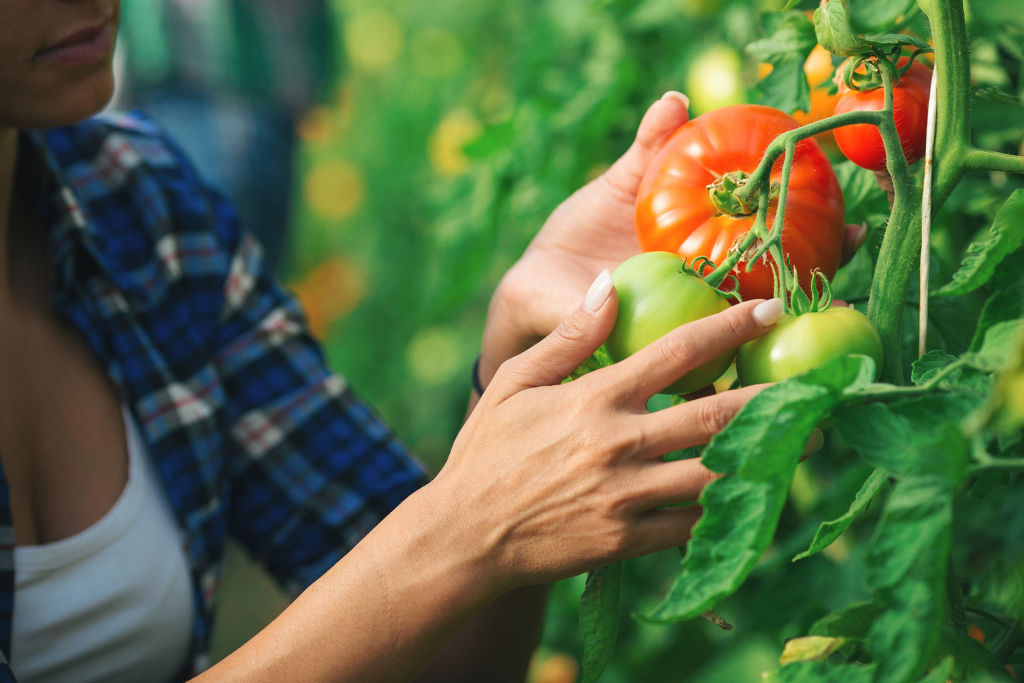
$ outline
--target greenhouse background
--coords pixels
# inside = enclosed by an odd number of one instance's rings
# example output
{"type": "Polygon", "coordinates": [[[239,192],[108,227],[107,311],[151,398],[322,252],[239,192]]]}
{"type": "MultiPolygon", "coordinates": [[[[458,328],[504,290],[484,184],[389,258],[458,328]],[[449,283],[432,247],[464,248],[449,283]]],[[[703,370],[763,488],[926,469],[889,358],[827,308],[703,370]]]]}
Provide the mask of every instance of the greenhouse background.
{"type": "MultiPolygon", "coordinates": [[[[764,68],[742,50],[762,33],[760,11],[781,9],[784,0],[539,0],[527,3],[498,3],[475,0],[331,0],[337,78],[326,100],[306,113],[299,125],[300,146],[289,228],[279,271],[284,283],[297,294],[332,364],[432,469],[440,468],[462,420],[490,292],[559,202],[603,170],[627,148],[645,108],[668,89],[688,94],[694,115],[729,104],[757,100],[756,83],[764,68]]],[[[675,550],[626,563],[619,646],[601,681],[754,680],[775,666],[784,639],[803,632],[814,617],[856,598],[833,588],[858,584],[855,577],[839,576],[860,565],[824,562],[863,550],[839,539],[814,566],[788,562],[798,548],[772,547],[745,586],[716,610],[737,627],[728,633],[703,620],[670,626],[647,626],[630,615],[660,599],[680,560],[675,550]]],[[[233,548],[226,570],[242,580],[226,582],[214,640],[214,660],[237,646],[282,608],[283,600],[269,581],[233,548]]],[[[582,578],[559,583],[552,595],[543,642],[530,675],[534,683],[567,683],[577,679],[581,651],[577,615],[582,578]]],[[[802,468],[790,498],[793,509],[823,518],[842,512],[830,500],[849,501],[868,470],[855,469],[833,478],[827,462],[802,468]]],[[[783,517],[783,525],[811,525],[806,520],[783,517]]],[[[984,74],[985,51],[973,55],[984,74]]]]}

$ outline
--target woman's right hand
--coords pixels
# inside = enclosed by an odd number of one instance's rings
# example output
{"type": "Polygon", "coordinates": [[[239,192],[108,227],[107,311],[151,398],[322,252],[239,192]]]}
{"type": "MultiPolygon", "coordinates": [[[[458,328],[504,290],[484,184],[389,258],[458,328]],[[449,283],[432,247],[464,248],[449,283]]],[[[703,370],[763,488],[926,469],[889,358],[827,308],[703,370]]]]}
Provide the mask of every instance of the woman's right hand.
{"type": "Polygon", "coordinates": [[[761,387],[743,388],[705,397],[650,414],[646,407],[649,398],[688,371],[726,351],[767,332],[781,316],[780,301],[750,301],[713,316],[680,327],[629,358],[565,384],[560,382],[603,342],[614,324],[618,302],[606,271],[592,285],[585,300],[551,335],[502,365],[459,434],[446,465],[429,487],[459,508],[458,522],[466,525],[466,538],[477,539],[498,593],[519,586],[561,579],[614,561],[684,544],[701,512],[699,506],[663,507],[672,503],[695,501],[703,488],[715,475],[694,459],[666,462],[660,456],[674,450],[708,442],[761,387]]]}

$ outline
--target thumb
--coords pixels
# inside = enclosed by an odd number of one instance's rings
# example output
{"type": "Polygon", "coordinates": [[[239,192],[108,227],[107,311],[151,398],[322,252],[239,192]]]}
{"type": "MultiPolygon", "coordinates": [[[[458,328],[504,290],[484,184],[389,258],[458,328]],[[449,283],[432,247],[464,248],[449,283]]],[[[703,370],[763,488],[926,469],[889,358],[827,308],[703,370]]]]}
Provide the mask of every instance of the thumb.
{"type": "Polygon", "coordinates": [[[555,330],[532,347],[502,366],[499,372],[510,386],[510,393],[523,388],[558,384],[594,352],[606,339],[615,322],[618,305],[617,297],[613,294],[613,282],[609,272],[606,268],[597,277],[591,285],[581,305],[559,324],[555,330]]]}
{"type": "Polygon", "coordinates": [[[684,94],[669,90],[649,108],[640,122],[634,142],[630,147],[605,173],[605,178],[609,183],[623,191],[626,196],[635,196],[638,186],[651,161],[667,140],[680,126],[687,122],[689,102],[684,94]]]}

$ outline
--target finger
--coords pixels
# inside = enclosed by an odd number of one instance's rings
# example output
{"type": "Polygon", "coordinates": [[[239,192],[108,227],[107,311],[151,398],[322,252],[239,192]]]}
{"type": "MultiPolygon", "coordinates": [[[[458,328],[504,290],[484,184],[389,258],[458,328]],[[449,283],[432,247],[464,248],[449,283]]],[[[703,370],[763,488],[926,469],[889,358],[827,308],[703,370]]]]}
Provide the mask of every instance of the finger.
{"type": "Polygon", "coordinates": [[[863,244],[866,238],[867,232],[867,223],[860,224],[848,224],[844,226],[844,240],[841,253],[841,265],[845,265],[854,256],[856,252],[863,244]]]}
{"type": "Polygon", "coordinates": [[[644,402],[654,394],[664,389],[688,372],[737,348],[742,344],[766,333],[783,316],[782,303],[778,298],[764,301],[753,300],[732,306],[727,310],[678,327],[610,368],[616,373],[615,379],[621,383],[628,398],[644,402]]]}
{"type": "Polygon", "coordinates": [[[559,383],[589,357],[606,338],[614,324],[617,311],[617,298],[614,293],[611,275],[607,270],[603,270],[594,281],[588,290],[581,305],[558,325],[555,330],[532,347],[501,366],[494,380],[500,379],[513,392],[524,387],[553,385],[559,383]]]}
{"type": "Polygon", "coordinates": [[[637,493],[637,501],[643,501],[643,508],[647,509],[686,502],[696,501],[706,485],[721,475],[712,471],[702,464],[699,458],[689,458],[670,462],[653,461],[644,465],[635,476],[632,483],[637,493]]]}
{"type": "Polygon", "coordinates": [[[635,524],[634,536],[632,546],[633,556],[640,556],[666,549],[685,545],[690,539],[693,525],[698,521],[703,513],[703,509],[696,505],[682,507],[659,508],[644,513],[635,524]]]}
{"type": "Polygon", "coordinates": [[[676,450],[708,443],[712,437],[726,427],[731,420],[748,401],[769,385],[762,384],[744,387],[663,409],[640,418],[644,432],[644,442],[643,457],[658,457],[676,450]]]}
{"type": "Polygon", "coordinates": [[[681,126],[688,121],[688,99],[681,93],[669,91],[649,107],[641,121],[634,142],[621,158],[616,161],[603,175],[604,180],[626,196],[634,196],[643,175],[655,154],[659,151],[669,137],[681,126]]]}

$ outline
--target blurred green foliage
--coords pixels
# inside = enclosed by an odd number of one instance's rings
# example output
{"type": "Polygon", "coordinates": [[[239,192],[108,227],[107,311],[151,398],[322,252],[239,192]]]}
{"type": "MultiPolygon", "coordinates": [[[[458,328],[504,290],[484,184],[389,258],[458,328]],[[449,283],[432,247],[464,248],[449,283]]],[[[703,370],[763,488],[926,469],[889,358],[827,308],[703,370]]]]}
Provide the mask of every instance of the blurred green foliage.
{"type": "MultiPolygon", "coordinates": [[[[490,292],[558,203],[617,158],[626,148],[646,107],[669,88],[688,93],[694,114],[738,101],[753,101],[760,67],[742,48],[765,34],[760,11],[781,9],[785,0],[540,0],[530,3],[492,3],[475,0],[335,0],[345,74],[334,100],[312,112],[303,124],[302,171],[285,279],[299,293],[332,363],[432,468],[440,468],[461,422],[490,292]]],[[[728,633],[701,619],[672,626],[652,626],[633,619],[630,612],[648,610],[665,593],[679,565],[675,550],[625,564],[618,648],[601,681],[751,681],[775,667],[785,639],[805,634],[817,617],[864,597],[861,556],[873,526],[859,521],[823,554],[792,564],[790,559],[808,546],[819,522],[842,515],[869,471],[828,432],[827,458],[812,458],[799,468],[776,541],[740,590],[715,609],[736,627],[728,633]]],[[[1023,79],[992,64],[1019,46],[1017,29],[1005,29],[1008,39],[978,39],[972,46],[980,94],[993,104],[978,111],[979,145],[1015,152],[1024,136],[1024,116],[1016,128],[1006,122],[1020,110],[999,98],[1020,96],[1023,79]],[[985,126],[986,116],[1000,119],[1001,126],[985,126]]],[[[969,179],[950,199],[942,221],[960,221],[959,230],[936,230],[936,279],[947,275],[969,235],[986,224],[997,204],[992,188],[1004,195],[1020,182],[997,175],[969,179]]],[[[555,652],[579,661],[578,606],[582,578],[559,583],[553,592],[539,663],[555,652]]],[[[842,163],[838,169],[848,200],[848,221],[867,220],[874,233],[888,212],[870,177],[842,163]]],[[[969,343],[974,313],[949,306],[935,313],[933,340],[954,353],[969,343]]],[[[836,280],[836,294],[862,305],[870,282],[870,243],[836,280]]],[[[1022,595],[1019,551],[980,579],[980,594],[1014,591],[1013,601],[1022,595]]],[[[975,526],[961,521],[959,551],[967,558],[986,542],[975,526]]],[[[1020,484],[1002,476],[989,486],[1007,488],[1007,521],[1024,534],[1024,518],[1009,504],[1020,484]]],[[[977,10],[975,22],[989,21],[987,11],[977,10]]],[[[574,680],[570,678],[535,678],[546,683],[574,680]]],[[[797,9],[812,9],[816,2],[797,2],[797,9]]]]}
{"type": "Polygon", "coordinates": [[[313,113],[305,123],[304,176],[286,279],[300,290],[312,311],[325,335],[330,360],[428,463],[439,466],[460,423],[490,292],[557,204],[624,152],[646,107],[668,89],[686,90],[698,111],[746,99],[758,66],[743,57],[740,48],[757,34],[757,10],[752,2],[720,0],[648,0],[644,2],[559,0],[522,4],[446,0],[435,2],[337,0],[337,12],[344,36],[345,75],[335,102],[313,113]],[[690,64],[703,58],[705,66],[691,73],[690,64]],[[329,262],[333,278],[316,269],[329,262]],[[327,299],[340,296],[345,303],[331,306],[327,299]]]}

